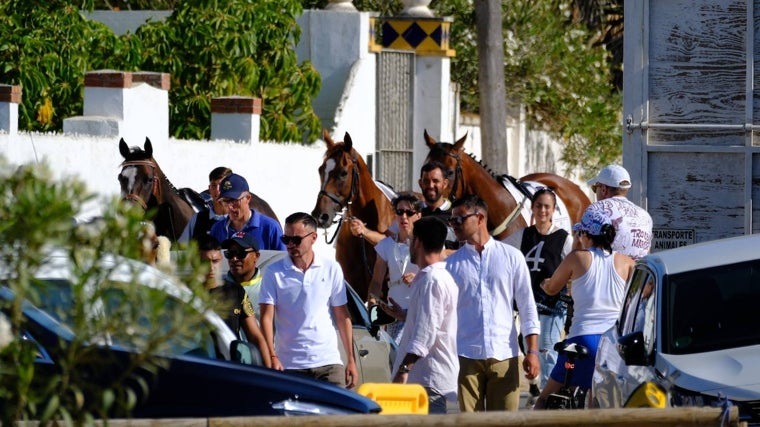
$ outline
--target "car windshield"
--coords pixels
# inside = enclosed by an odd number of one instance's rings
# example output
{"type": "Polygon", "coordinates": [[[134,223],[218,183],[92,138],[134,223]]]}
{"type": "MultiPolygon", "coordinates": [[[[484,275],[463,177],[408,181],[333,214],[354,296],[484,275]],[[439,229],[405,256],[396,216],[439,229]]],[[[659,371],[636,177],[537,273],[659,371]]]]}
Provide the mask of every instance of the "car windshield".
{"type": "Polygon", "coordinates": [[[749,320],[760,298],[760,260],[751,261],[670,275],[665,278],[663,311],[664,331],[664,352],[670,354],[690,354],[746,346],[760,343],[760,330],[749,320]]]}
{"type": "MultiPolygon", "coordinates": [[[[143,332],[147,334],[162,334],[169,338],[166,342],[167,346],[161,353],[168,355],[191,354],[211,358],[216,358],[220,356],[216,350],[211,327],[203,322],[196,325],[189,334],[174,334],[171,327],[175,319],[171,318],[172,313],[182,312],[178,306],[184,303],[172,297],[167,298],[164,294],[164,304],[158,323],[148,324],[147,316],[140,317],[137,327],[126,331],[115,330],[100,338],[105,343],[127,347],[132,347],[132,343],[144,337],[134,335],[143,332]]],[[[60,279],[47,279],[40,284],[39,301],[38,307],[46,312],[61,324],[70,326],[74,324],[72,285],[69,281],[60,279]]],[[[102,303],[92,309],[90,315],[98,315],[97,313],[108,316],[118,312],[128,299],[123,288],[134,285],[112,281],[101,284],[102,289],[100,296],[102,303]]],[[[140,290],[149,298],[152,293],[162,293],[157,289],[144,287],[140,290]]]]}

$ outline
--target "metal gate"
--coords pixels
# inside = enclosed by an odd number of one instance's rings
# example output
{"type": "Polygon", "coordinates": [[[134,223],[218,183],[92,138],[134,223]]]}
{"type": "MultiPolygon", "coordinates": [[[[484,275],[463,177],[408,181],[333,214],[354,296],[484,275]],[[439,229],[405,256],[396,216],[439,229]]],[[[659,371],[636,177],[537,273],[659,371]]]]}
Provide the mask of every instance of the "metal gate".
{"type": "Polygon", "coordinates": [[[413,122],[415,59],[415,52],[384,50],[377,54],[377,117],[376,178],[394,187],[398,191],[413,190],[413,122]]]}

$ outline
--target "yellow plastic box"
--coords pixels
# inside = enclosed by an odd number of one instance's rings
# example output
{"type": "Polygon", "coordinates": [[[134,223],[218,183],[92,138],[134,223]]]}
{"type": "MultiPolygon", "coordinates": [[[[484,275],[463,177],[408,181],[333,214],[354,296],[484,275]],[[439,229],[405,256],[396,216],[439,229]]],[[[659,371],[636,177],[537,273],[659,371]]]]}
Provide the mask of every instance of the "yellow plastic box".
{"type": "Polygon", "coordinates": [[[382,408],[381,414],[428,414],[428,397],[424,388],[418,384],[375,383],[365,383],[358,388],[357,392],[377,402],[382,408]]]}

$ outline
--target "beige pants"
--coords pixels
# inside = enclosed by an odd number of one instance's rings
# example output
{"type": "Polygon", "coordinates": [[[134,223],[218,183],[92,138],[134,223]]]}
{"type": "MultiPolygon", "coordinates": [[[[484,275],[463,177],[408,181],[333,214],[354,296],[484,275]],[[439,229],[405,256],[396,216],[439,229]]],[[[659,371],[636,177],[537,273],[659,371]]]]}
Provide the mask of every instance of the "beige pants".
{"type": "Polygon", "coordinates": [[[462,412],[487,411],[517,411],[519,406],[520,392],[520,380],[519,357],[515,357],[501,361],[495,359],[479,360],[465,358],[460,356],[459,359],[460,367],[458,379],[458,391],[459,407],[462,412]]]}

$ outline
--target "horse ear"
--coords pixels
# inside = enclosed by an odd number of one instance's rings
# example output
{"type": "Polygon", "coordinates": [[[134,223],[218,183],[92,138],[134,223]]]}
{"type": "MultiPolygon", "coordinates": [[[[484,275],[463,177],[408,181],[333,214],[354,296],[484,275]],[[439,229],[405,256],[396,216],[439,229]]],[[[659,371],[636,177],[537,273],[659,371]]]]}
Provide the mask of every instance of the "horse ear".
{"type": "Polygon", "coordinates": [[[323,133],[322,131],[323,139],[326,144],[328,149],[331,149],[335,144],[326,128],[323,128],[323,133]]]}
{"type": "Polygon", "coordinates": [[[352,140],[348,132],[346,132],[344,136],[344,151],[349,152],[352,150],[352,140]]]}
{"type": "Polygon", "coordinates": [[[462,149],[468,134],[469,133],[465,133],[465,134],[463,137],[456,141],[455,145],[454,143],[454,147],[457,151],[461,151],[462,149]]]}
{"type": "Polygon", "coordinates": [[[130,154],[130,150],[123,138],[121,138],[119,144],[119,151],[122,156],[126,159],[129,155],[130,154]]]}
{"type": "Polygon", "coordinates": [[[427,145],[427,146],[432,149],[436,144],[438,142],[434,139],[428,134],[426,128],[424,131],[424,138],[427,145]]]}
{"type": "Polygon", "coordinates": [[[153,147],[152,149],[152,144],[148,137],[147,136],[145,142],[144,146],[144,150],[146,154],[148,157],[152,157],[153,147]]]}

